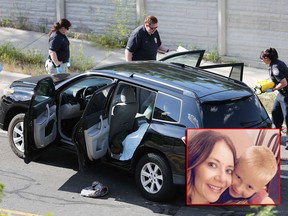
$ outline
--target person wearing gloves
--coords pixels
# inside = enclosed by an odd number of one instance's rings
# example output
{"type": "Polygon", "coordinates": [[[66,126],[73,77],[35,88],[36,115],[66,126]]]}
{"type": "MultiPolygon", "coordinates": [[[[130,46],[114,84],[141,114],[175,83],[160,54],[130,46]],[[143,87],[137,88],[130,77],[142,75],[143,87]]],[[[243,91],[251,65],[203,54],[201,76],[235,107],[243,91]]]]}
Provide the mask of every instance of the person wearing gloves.
{"type": "Polygon", "coordinates": [[[71,25],[70,21],[64,18],[62,18],[62,19],[55,23],[49,32],[49,56],[45,64],[46,69],[49,74],[59,73],[64,72],[68,72],[68,64],[70,60],[70,51],[69,49],[70,43],[67,36],[68,31],[71,26],[71,25]]]}
{"type": "Polygon", "coordinates": [[[269,75],[271,79],[275,84],[271,91],[279,91],[273,105],[272,112],[272,121],[276,128],[282,129],[282,125],[285,121],[286,127],[286,150],[288,150],[288,84],[288,68],[286,64],[282,61],[278,59],[278,51],[274,48],[268,48],[260,52],[260,59],[268,66],[269,75]]]}

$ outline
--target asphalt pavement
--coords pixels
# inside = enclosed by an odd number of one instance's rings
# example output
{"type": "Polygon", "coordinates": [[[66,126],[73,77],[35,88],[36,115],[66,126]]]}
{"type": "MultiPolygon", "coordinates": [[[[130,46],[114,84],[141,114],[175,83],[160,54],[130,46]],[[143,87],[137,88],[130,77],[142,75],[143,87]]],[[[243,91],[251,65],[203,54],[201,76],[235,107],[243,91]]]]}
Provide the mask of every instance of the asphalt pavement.
{"type": "MultiPolygon", "coordinates": [[[[9,42],[18,48],[25,50],[36,50],[40,52],[44,55],[48,55],[48,34],[30,31],[26,31],[17,29],[0,27],[0,44],[3,43],[9,42]]],[[[89,58],[93,58],[96,66],[125,61],[124,56],[124,49],[110,50],[101,49],[92,45],[90,42],[83,40],[79,39],[69,38],[72,55],[78,56],[77,53],[79,50],[83,50],[84,57],[89,58]]],[[[247,85],[251,87],[255,86],[256,82],[263,80],[268,78],[268,74],[267,70],[263,69],[249,67],[245,66],[244,69],[243,80],[247,85]]],[[[4,87],[14,80],[24,77],[27,77],[27,75],[13,72],[5,71],[5,67],[0,74],[0,96],[2,95],[2,91],[4,87]]],[[[288,179],[288,161],[287,163],[288,156],[288,152],[285,148],[284,143],[282,142],[280,151],[281,157],[281,171],[283,168],[286,172],[281,173],[281,179],[288,179]]],[[[157,59],[161,58],[164,54],[158,54],[157,59]]],[[[169,49],[177,49],[177,47],[172,47],[169,49]]],[[[285,187],[287,191],[287,185],[286,186],[282,185],[282,188],[285,187]]],[[[1,64],[1,58],[0,61],[1,64]]]]}

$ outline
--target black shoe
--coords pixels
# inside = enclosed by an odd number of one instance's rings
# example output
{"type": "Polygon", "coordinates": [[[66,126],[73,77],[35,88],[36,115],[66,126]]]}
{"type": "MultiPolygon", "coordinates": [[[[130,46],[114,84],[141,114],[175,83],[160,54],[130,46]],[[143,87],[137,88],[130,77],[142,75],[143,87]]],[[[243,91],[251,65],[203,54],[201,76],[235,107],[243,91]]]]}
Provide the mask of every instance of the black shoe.
{"type": "Polygon", "coordinates": [[[288,144],[285,149],[286,150],[288,150],[288,144]]]}

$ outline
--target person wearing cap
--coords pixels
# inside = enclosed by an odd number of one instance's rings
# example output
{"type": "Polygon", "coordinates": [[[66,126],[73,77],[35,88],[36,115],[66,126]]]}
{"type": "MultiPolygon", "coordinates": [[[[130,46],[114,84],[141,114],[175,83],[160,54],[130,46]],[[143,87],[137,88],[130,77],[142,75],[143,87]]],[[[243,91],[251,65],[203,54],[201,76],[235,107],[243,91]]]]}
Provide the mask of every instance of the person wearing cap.
{"type": "Polygon", "coordinates": [[[70,21],[64,18],[62,18],[57,22],[55,23],[49,32],[49,56],[45,64],[46,69],[49,74],[64,72],[68,72],[67,65],[68,61],[69,63],[70,55],[70,51],[69,49],[70,43],[67,36],[68,31],[71,26],[71,25],[70,21]]]}
{"type": "Polygon", "coordinates": [[[164,53],[169,52],[169,49],[164,46],[161,41],[160,36],[157,30],[158,26],[158,21],[156,17],[154,16],[147,16],[144,21],[144,24],[136,28],[131,34],[128,40],[125,51],[125,59],[126,61],[149,60],[156,60],[157,52],[157,51],[164,52],[164,53]]]}

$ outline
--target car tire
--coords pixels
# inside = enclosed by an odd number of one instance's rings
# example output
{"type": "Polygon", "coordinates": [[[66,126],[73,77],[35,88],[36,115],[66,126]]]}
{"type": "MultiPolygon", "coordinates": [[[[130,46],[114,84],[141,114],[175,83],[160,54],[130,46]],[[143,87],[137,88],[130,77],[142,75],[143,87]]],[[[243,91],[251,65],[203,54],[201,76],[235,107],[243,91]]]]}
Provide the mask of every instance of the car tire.
{"type": "Polygon", "coordinates": [[[168,162],[162,157],[153,153],[149,153],[141,158],[139,162],[136,166],[135,175],[136,184],[142,195],[149,200],[154,201],[162,201],[169,200],[174,194],[174,188],[172,179],[172,175],[170,167],[168,166],[168,162]]]}
{"type": "Polygon", "coordinates": [[[10,145],[14,153],[20,158],[24,158],[24,136],[23,132],[24,126],[24,118],[25,114],[22,113],[15,116],[14,116],[9,125],[8,130],[8,136],[10,145]]]}

